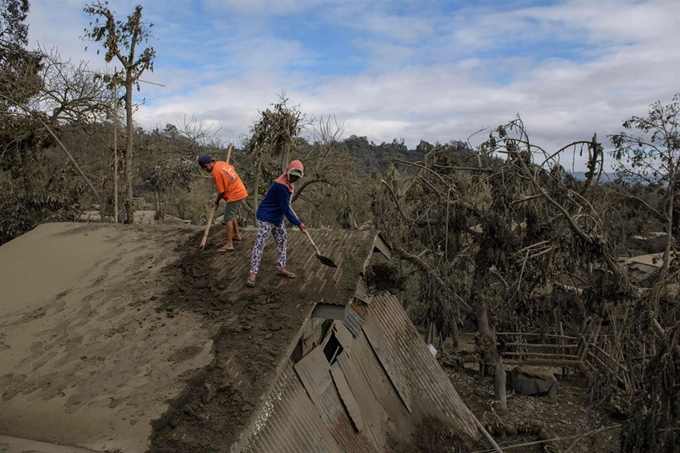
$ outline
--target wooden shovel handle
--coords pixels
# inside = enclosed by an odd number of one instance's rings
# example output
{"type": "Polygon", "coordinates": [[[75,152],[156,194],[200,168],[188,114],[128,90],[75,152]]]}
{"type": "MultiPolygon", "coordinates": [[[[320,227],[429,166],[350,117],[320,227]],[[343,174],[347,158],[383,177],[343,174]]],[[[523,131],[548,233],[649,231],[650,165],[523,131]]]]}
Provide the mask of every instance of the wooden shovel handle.
{"type": "MultiPolygon", "coordinates": [[[[320,252],[320,251],[316,245],[308,232],[308,231],[305,230],[304,232],[310,241],[317,255],[321,255],[320,252]]],[[[292,206],[289,205],[291,211],[298,219],[299,221],[299,218],[293,209],[292,206]]]]}
{"type": "Polygon", "coordinates": [[[202,238],[201,243],[199,248],[203,251],[209,234],[209,232],[216,209],[217,208],[213,206],[215,205],[211,205],[208,215],[206,227],[202,238]]]}
{"type": "Polygon", "coordinates": [[[308,231],[305,230],[305,233],[309,239],[317,255],[320,255],[320,251],[314,242],[308,231]]]}
{"type": "Polygon", "coordinates": [[[230,158],[232,151],[232,146],[231,142],[228,147],[226,158],[226,163],[228,164],[230,160],[230,158]]]}

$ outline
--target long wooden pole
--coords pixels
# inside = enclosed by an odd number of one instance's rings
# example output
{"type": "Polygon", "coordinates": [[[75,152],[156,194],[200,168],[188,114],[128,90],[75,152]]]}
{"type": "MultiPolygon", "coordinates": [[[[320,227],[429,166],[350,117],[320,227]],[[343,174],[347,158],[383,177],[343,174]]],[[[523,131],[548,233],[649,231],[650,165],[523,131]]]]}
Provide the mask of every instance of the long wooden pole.
{"type": "Polygon", "coordinates": [[[205,230],[202,238],[201,243],[199,249],[204,250],[207,240],[212,222],[216,208],[211,205],[207,217],[207,222],[205,230]]]}
{"type": "Polygon", "coordinates": [[[229,164],[230,158],[232,152],[232,148],[233,148],[232,144],[230,143],[228,147],[225,163],[229,164]]]}

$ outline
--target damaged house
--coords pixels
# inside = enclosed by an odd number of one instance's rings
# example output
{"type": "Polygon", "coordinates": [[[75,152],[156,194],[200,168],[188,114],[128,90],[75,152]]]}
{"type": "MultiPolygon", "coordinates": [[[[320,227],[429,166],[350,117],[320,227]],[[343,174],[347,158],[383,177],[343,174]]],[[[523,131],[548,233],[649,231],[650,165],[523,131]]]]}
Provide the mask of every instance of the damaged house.
{"type": "Polygon", "coordinates": [[[0,323],[11,328],[1,339],[0,359],[9,366],[0,372],[3,393],[0,402],[0,443],[12,448],[34,441],[44,451],[60,453],[59,446],[72,445],[75,451],[121,451],[368,452],[393,451],[399,444],[410,444],[418,424],[434,417],[459,436],[476,442],[485,431],[463,402],[409,319],[396,295],[366,287],[364,276],[374,254],[389,258],[390,250],[377,232],[358,230],[310,230],[323,255],[335,261],[337,268],[322,265],[303,234],[290,233],[288,266],[299,275],[295,280],[275,276],[275,246],[267,245],[255,289],[245,285],[255,230],[244,228],[235,252],[222,255],[215,253],[217,239],[213,237],[203,253],[197,250],[201,232],[192,227],[55,224],[42,226],[0,248],[3,278],[21,279],[28,269],[9,265],[16,255],[33,251],[38,259],[40,242],[50,262],[44,266],[58,270],[60,282],[30,288],[8,293],[14,300],[1,306],[0,323]]]}

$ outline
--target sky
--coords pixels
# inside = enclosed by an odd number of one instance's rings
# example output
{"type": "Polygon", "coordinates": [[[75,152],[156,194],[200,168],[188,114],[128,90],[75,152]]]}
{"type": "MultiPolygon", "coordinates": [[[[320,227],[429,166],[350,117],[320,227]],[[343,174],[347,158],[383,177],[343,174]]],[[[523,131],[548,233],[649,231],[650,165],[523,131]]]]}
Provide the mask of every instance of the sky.
{"type": "MultiPolygon", "coordinates": [[[[422,140],[432,143],[464,140],[477,147],[489,134],[481,131],[521,118],[532,142],[551,152],[577,140],[590,140],[595,132],[606,149],[612,147],[606,136],[622,131],[622,122],[633,115],[644,116],[653,102],[669,103],[680,90],[680,0],[509,0],[503,1],[375,0],[110,0],[108,7],[121,20],[141,4],[143,22],[152,24],[153,37],[146,45],[155,48],[154,70],[141,76],[146,81],[133,98],[141,104],[134,121],[146,129],[196,121],[225,141],[239,144],[262,112],[278,101],[281,92],[309,118],[330,119],[342,126],[342,137],[363,136],[377,144],[402,139],[411,150],[422,140]]],[[[86,61],[90,70],[108,71],[98,44],[81,39],[92,18],[82,11],[89,1],[65,0],[31,0],[28,18],[30,47],[58,51],[63,60],[86,61]]],[[[561,163],[569,169],[583,170],[583,158],[568,156],[561,163]]]]}

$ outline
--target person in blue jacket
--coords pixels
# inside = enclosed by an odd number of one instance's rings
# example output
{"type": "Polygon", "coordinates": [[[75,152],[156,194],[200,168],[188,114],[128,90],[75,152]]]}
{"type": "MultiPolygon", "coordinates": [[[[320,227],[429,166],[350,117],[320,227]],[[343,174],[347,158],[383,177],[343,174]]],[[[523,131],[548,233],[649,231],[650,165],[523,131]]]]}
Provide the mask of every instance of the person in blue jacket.
{"type": "Polygon", "coordinates": [[[284,216],[304,233],[306,229],[305,225],[297,217],[290,207],[291,197],[294,191],[293,183],[304,176],[304,167],[301,161],[293,160],[287,167],[285,172],[275,180],[257,209],[258,230],[256,240],[253,248],[249,276],[246,283],[249,287],[255,286],[256,276],[260,265],[265,244],[270,234],[272,233],[277,244],[277,270],[276,275],[287,278],[296,278],[295,274],[286,269],[287,233],[283,223],[284,216]]]}

